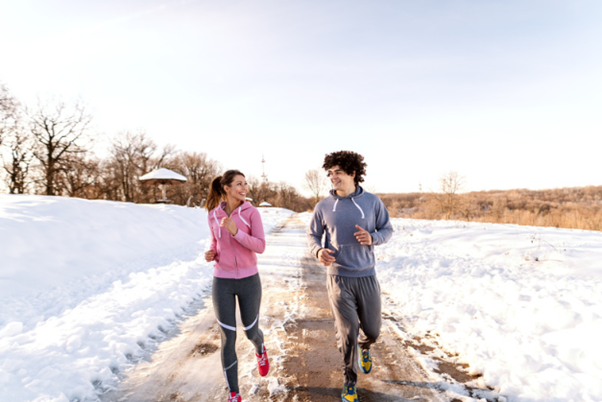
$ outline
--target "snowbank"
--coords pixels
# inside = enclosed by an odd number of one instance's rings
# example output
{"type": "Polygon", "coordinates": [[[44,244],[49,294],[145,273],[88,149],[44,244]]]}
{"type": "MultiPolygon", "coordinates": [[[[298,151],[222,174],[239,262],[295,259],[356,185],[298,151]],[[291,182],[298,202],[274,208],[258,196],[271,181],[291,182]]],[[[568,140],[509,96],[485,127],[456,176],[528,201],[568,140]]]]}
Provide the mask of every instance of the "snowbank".
{"type": "MultiPolygon", "coordinates": [[[[53,401],[96,400],[96,393],[114,384],[120,372],[143,356],[152,344],[161,340],[176,321],[210,286],[212,267],[204,261],[203,254],[209,242],[206,211],[170,205],[142,205],[105,201],[92,201],[59,197],[0,195],[0,394],[9,401],[53,401]]],[[[267,234],[292,212],[276,208],[260,209],[267,234]]]]}
{"type": "Polygon", "coordinates": [[[400,311],[409,324],[409,333],[424,337],[428,331],[438,334],[438,340],[449,352],[459,353],[459,361],[469,364],[473,372],[483,373],[482,381],[513,401],[602,401],[602,351],[597,341],[602,329],[602,233],[551,228],[454,222],[394,219],[395,235],[389,243],[377,248],[377,270],[382,287],[401,307],[400,311]]]}

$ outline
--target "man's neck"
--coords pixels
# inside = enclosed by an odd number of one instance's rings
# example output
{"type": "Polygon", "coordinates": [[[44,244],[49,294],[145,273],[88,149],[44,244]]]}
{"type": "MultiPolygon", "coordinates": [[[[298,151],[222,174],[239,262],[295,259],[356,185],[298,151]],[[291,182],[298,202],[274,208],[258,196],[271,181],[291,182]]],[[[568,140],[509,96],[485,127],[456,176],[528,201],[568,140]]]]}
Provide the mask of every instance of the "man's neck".
{"type": "Polygon", "coordinates": [[[342,197],[346,197],[355,192],[357,188],[356,186],[351,186],[353,187],[342,189],[336,190],[335,192],[337,196],[342,197]]]}

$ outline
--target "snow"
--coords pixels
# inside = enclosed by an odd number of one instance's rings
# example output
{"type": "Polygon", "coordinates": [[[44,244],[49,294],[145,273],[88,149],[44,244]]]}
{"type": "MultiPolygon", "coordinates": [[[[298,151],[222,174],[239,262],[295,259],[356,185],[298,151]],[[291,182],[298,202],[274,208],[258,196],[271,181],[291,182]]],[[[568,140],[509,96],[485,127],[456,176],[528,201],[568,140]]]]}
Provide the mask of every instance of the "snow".
{"type": "Polygon", "coordinates": [[[171,170],[164,168],[159,169],[155,170],[144,175],[140,177],[140,180],[175,180],[185,182],[188,180],[183,176],[171,170]]]}
{"type": "Polygon", "coordinates": [[[587,401],[602,400],[602,349],[597,346],[597,338],[602,330],[602,233],[565,229],[457,222],[394,219],[395,235],[389,243],[377,248],[377,271],[383,290],[400,305],[400,312],[408,324],[408,331],[415,336],[425,337],[427,333],[436,334],[438,342],[450,352],[459,354],[458,361],[469,364],[473,373],[484,373],[479,382],[516,401],[587,401]]]}
{"type": "MultiPolygon", "coordinates": [[[[47,402],[95,401],[99,393],[118,382],[119,374],[140,361],[190,310],[208,295],[213,269],[202,257],[209,240],[205,210],[169,205],[149,205],[40,196],[0,195],[0,393],[2,400],[47,402]]],[[[383,293],[397,304],[396,314],[404,319],[405,338],[432,339],[481,377],[473,381],[476,388],[490,387],[510,401],[602,401],[602,348],[597,347],[597,337],[602,331],[602,232],[476,223],[393,219],[395,234],[389,243],[376,248],[377,270],[383,293]]],[[[292,212],[277,208],[260,208],[267,234],[292,212]]],[[[286,391],[278,377],[270,378],[269,390],[273,395],[286,391]]],[[[417,354],[420,363],[429,368],[435,364],[431,357],[417,354]]],[[[308,222],[309,212],[298,216],[308,222]]]]}
{"type": "MultiPolygon", "coordinates": [[[[91,201],[71,198],[36,196],[0,195],[0,394],[5,401],[56,401],[95,400],[97,392],[115,383],[118,374],[140,359],[151,344],[159,342],[189,306],[206,293],[211,282],[213,269],[202,257],[208,243],[207,215],[205,210],[167,205],[142,205],[105,201],[91,201]]],[[[270,231],[292,212],[276,208],[260,209],[266,232],[270,231]]]]}

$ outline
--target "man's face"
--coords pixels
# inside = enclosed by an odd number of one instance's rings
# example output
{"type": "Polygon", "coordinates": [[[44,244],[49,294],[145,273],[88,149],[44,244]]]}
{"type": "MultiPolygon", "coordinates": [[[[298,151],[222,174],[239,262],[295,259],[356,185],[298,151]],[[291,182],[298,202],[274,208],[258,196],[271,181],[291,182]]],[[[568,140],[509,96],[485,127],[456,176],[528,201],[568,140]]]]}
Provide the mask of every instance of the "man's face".
{"type": "Polygon", "coordinates": [[[330,179],[332,184],[335,191],[342,190],[347,190],[355,188],[354,178],[356,173],[349,175],[345,172],[337,165],[336,165],[327,170],[327,174],[330,179]]]}

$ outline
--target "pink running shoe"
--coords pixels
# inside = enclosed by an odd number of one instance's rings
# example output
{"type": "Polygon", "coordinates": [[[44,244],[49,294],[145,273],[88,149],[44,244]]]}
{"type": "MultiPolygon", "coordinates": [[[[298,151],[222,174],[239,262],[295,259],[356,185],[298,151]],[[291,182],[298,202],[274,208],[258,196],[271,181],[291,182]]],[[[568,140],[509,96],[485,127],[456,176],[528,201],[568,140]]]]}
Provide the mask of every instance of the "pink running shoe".
{"type": "Polygon", "coordinates": [[[242,400],[240,394],[239,394],[235,392],[231,392],[228,398],[228,402],[241,402],[242,400]]]}
{"type": "Polygon", "coordinates": [[[265,376],[268,374],[269,370],[269,362],[267,354],[267,350],[263,344],[262,347],[263,353],[259,354],[256,354],[257,359],[258,363],[258,369],[259,373],[261,376],[265,376]]]}

